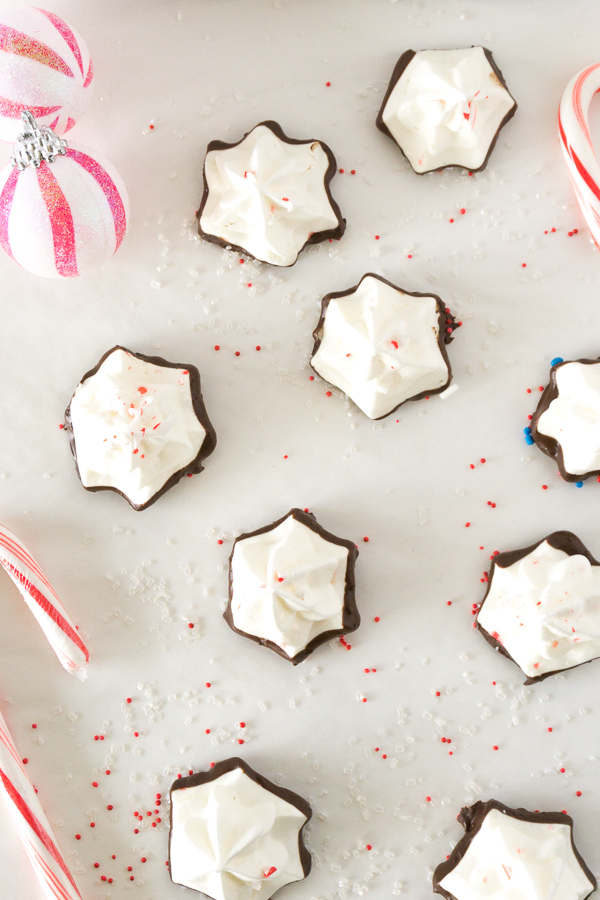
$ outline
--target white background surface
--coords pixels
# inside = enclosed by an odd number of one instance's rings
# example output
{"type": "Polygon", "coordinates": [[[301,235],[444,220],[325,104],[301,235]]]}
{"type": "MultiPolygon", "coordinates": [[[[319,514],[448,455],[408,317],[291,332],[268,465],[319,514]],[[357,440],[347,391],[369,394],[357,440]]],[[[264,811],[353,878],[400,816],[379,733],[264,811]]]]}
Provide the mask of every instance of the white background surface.
{"type": "MultiPolygon", "coordinates": [[[[599,872],[598,662],[525,690],[517,667],[497,657],[472,627],[470,607],[484,595],[480,579],[493,551],[522,547],[560,527],[574,530],[597,557],[600,552],[597,506],[600,486],[589,482],[580,490],[561,481],[552,462],[524,443],[522,432],[553,359],[600,355],[599,261],[574,200],[556,135],[556,112],[561,91],[574,72],[599,59],[600,7],[594,2],[319,0],[233,0],[56,2],[51,6],[87,39],[96,70],[96,96],[72,138],[112,159],[128,186],[132,205],[131,230],[114,260],[91,277],[55,283],[35,278],[2,257],[0,519],[29,545],[89,641],[93,659],[84,685],[64,673],[8,578],[1,587],[0,673],[2,708],[85,899],[131,895],[146,900],[181,896],[166,874],[167,825],[134,834],[133,810],[152,810],[155,793],[167,790],[175,774],[242,751],[251,766],[311,799],[315,814],[308,839],[316,864],[308,881],[281,891],[284,898],[427,896],[429,875],[462,833],[454,818],[463,804],[491,796],[525,808],[566,809],[575,816],[577,844],[593,871],[599,872]],[[59,422],[79,377],[114,343],[200,367],[206,403],[220,441],[203,474],[176,487],[146,512],[136,513],[117,495],[82,490],[59,422]],[[303,254],[293,269],[252,272],[192,239],[205,145],[212,139],[234,140],[265,118],[276,118],[291,137],[325,139],[348,174],[336,176],[331,187],[349,224],[343,241],[303,254]],[[311,508],[325,527],[359,543],[358,598],[364,622],[347,651],[326,646],[297,668],[231,632],[220,617],[227,588],[228,537],[281,517],[293,505],[311,508]],[[459,392],[406,407],[377,425],[308,377],[307,361],[322,294],[352,286],[369,269],[412,291],[436,291],[464,322],[449,350],[459,392]],[[373,123],[395,61],[406,48],[449,48],[482,43],[491,49],[519,106],[481,176],[447,172],[419,178],[373,123]],[[132,593],[140,567],[153,582],[132,593]],[[169,622],[156,600],[164,580],[169,622]],[[245,747],[237,746],[239,721],[247,722],[245,747]]],[[[7,815],[0,808],[2,897],[33,900],[41,895],[7,815]]]]}

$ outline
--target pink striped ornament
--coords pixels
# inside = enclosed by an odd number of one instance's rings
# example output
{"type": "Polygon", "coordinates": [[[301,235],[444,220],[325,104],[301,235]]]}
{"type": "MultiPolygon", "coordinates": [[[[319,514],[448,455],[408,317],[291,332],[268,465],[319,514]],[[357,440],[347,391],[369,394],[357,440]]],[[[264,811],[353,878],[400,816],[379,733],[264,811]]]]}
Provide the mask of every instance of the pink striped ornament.
{"type": "Polygon", "coordinates": [[[71,144],[63,157],[59,156],[50,164],[43,162],[37,169],[31,165],[19,172],[7,165],[0,173],[0,246],[25,269],[38,275],[51,278],[73,278],[97,267],[111,257],[120,246],[127,228],[129,216],[129,200],[124,184],[112,165],[71,144]]]}
{"type": "Polygon", "coordinates": [[[8,7],[0,10],[0,140],[14,142],[21,130],[20,113],[25,109],[31,111],[41,126],[49,124],[58,135],[64,135],[78,120],[87,107],[93,93],[93,68],[86,44],[68,24],[53,12],[32,7],[8,7]]]}
{"type": "Polygon", "coordinates": [[[10,530],[0,525],[0,564],[10,576],[37,620],[62,665],[69,671],[82,675],[83,669],[89,660],[89,652],[84,642],[78,633],[75,625],[66,612],[54,590],[37,562],[24,545],[10,530]]]}
{"type": "Polygon", "coordinates": [[[600,89],[600,63],[584,69],[572,78],[565,89],[560,102],[558,121],[561,144],[575,194],[596,246],[600,248],[600,169],[593,146],[589,129],[589,107],[594,96],[600,89]]]}

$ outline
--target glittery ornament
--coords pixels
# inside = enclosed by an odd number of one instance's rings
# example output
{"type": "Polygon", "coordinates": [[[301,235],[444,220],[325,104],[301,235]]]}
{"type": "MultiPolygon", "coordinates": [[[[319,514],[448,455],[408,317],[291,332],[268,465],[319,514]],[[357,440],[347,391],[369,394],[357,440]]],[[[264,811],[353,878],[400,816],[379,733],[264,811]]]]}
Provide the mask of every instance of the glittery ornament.
{"type": "Polygon", "coordinates": [[[70,130],[88,106],[93,90],[93,69],[87,47],[81,38],[67,23],[52,12],[32,7],[8,7],[0,11],[0,140],[14,141],[20,132],[22,110],[29,110],[42,125],[48,125],[60,135],[70,130]]]}
{"type": "Polygon", "coordinates": [[[22,267],[38,275],[53,278],[68,278],[77,276],[100,265],[112,256],[119,247],[126,231],[129,217],[129,202],[124,184],[112,165],[57,137],[47,126],[40,129],[29,113],[23,113],[24,131],[15,146],[11,163],[0,172],[0,246],[22,267]]]}

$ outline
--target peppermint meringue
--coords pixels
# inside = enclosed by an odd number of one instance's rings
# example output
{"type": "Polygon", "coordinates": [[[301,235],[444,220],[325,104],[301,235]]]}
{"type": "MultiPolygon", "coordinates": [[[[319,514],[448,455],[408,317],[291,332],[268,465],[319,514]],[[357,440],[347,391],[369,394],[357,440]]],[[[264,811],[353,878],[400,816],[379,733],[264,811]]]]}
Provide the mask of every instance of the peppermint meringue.
{"type": "Polygon", "coordinates": [[[177,779],[171,789],[171,826],[169,846],[170,874],[173,882],[198,891],[216,900],[267,900],[284,885],[304,879],[310,873],[311,859],[302,839],[302,830],[312,814],[309,804],[292,791],[278,787],[257,773],[241,759],[233,758],[214,765],[211,771],[177,779]]]}
{"type": "Polygon", "coordinates": [[[323,529],[311,514],[294,509],[271,525],[237,538],[230,557],[230,600],[224,616],[231,628],[238,633],[268,647],[295,664],[301,662],[320,645],[334,637],[356,630],[360,623],[355,597],[354,567],[358,552],[354,543],[337,537],[323,529]]]}
{"type": "Polygon", "coordinates": [[[530,683],[600,657],[600,566],[577,537],[569,532],[555,532],[535,545],[521,550],[497,555],[493,561],[487,593],[477,615],[477,626],[489,642],[519,665],[530,683]]]}
{"type": "Polygon", "coordinates": [[[541,450],[556,460],[563,479],[573,482],[600,473],[600,360],[582,360],[561,362],[551,368],[551,379],[541,398],[531,423],[531,436],[541,450]]]}
{"type": "Polygon", "coordinates": [[[451,369],[445,345],[452,340],[452,331],[457,325],[437,295],[407,292],[374,274],[366,274],[358,285],[346,291],[329,294],[323,299],[321,318],[313,334],[315,341],[311,362],[312,367],[321,377],[345,392],[370,419],[378,419],[389,415],[403,403],[445,390],[451,382],[451,369]]]}
{"type": "Polygon", "coordinates": [[[446,861],[436,868],[433,878],[433,890],[449,900],[552,900],[583,900],[596,889],[596,881],[575,847],[572,834],[573,820],[564,813],[536,813],[523,809],[512,809],[492,800],[462,809],[458,818],[466,832],[446,861]]]}
{"type": "Polygon", "coordinates": [[[203,471],[202,461],[216,448],[216,436],[203,402],[198,370],[193,366],[173,364],[159,357],[148,357],[117,346],[104,355],[96,367],[86,374],[75,391],[65,415],[65,424],[79,476],[84,487],[92,491],[107,489],[121,493],[135,510],[145,509],[185,475],[203,471]]]}
{"type": "Polygon", "coordinates": [[[198,215],[199,233],[205,240],[236,249],[263,262],[282,267],[292,266],[305,245],[342,237],[346,224],[328,186],[336,171],[335,157],[327,145],[318,141],[299,141],[288,138],[276,122],[266,121],[258,125],[235,145],[213,140],[208,146],[204,167],[204,192],[198,215]]]}
{"type": "Polygon", "coordinates": [[[398,61],[377,119],[377,127],[396,142],[415,171],[420,174],[450,166],[459,166],[476,172],[486,165],[500,130],[515,113],[517,105],[507,89],[502,74],[494,62],[491,52],[481,46],[467,49],[406,51],[398,61]]]}

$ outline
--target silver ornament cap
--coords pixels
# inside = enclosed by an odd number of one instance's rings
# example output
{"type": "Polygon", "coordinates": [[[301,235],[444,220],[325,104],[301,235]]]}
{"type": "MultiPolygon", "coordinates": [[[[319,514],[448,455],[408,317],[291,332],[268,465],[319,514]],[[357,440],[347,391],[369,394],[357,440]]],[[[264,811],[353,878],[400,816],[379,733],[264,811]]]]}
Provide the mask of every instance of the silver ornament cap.
{"type": "Polygon", "coordinates": [[[11,157],[11,165],[21,171],[31,164],[37,169],[42,162],[50,163],[54,162],[56,156],[65,154],[68,146],[67,142],[56,135],[50,126],[39,126],[33,115],[27,109],[21,113],[23,132],[16,140],[11,157]]]}

